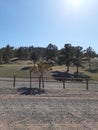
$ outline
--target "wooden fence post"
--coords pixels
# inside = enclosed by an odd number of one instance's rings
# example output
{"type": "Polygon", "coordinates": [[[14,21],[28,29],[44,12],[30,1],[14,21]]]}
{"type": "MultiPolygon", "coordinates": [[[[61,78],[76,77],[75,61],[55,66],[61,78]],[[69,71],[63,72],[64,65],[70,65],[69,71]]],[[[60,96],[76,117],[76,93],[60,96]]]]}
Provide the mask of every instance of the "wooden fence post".
{"type": "Polygon", "coordinates": [[[30,73],[30,90],[32,86],[31,85],[31,70],[30,73]]]}
{"type": "Polygon", "coordinates": [[[13,83],[13,87],[15,87],[16,77],[14,74],[13,83]]]}
{"type": "Polygon", "coordinates": [[[63,89],[65,89],[65,79],[63,79],[63,89]]]}
{"type": "Polygon", "coordinates": [[[86,88],[88,91],[88,77],[86,80],[86,88]]]}

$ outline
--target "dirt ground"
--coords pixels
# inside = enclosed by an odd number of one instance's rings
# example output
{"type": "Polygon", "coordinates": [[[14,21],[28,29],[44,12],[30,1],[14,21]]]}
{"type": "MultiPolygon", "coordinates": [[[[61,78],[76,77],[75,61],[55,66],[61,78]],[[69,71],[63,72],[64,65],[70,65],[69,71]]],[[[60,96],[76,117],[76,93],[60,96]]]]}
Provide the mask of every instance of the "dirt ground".
{"type": "Polygon", "coordinates": [[[90,92],[85,92],[87,93],[82,92],[81,95],[81,96],[74,94],[71,97],[71,93],[67,91],[68,93],[67,92],[65,96],[58,97],[56,96],[50,97],[52,96],[28,95],[17,95],[7,94],[9,95],[1,94],[0,97],[0,130],[98,130],[98,94],[96,91],[95,95],[90,92]]]}
{"type": "Polygon", "coordinates": [[[54,89],[50,84],[50,89],[49,87],[45,87],[45,89],[41,89],[41,93],[38,93],[38,89],[32,89],[32,92],[30,96],[29,90],[25,87],[25,82],[24,85],[21,85],[22,88],[2,87],[0,83],[0,130],[98,130],[98,91],[94,91],[90,90],[88,91],[84,89],[82,90],[75,88],[76,89],[71,89],[71,87],[67,88],[64,91],[63,89],[58,87],[58,86],[54,89]]]}

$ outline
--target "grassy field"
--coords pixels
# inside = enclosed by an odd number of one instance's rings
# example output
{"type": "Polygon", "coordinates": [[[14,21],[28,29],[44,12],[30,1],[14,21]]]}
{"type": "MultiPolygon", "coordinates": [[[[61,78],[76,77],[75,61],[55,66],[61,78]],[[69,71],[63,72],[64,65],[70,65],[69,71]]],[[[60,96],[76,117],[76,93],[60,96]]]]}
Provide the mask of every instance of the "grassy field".
{"type": "MultiPolygon", "coordinates": [[[[24,77],[29,77],[29,67],[31,67],[33,65],[31,61],[19,61],[19,62],[11,64],[4,64],[0,65],[0,77],[13,77],[13,75],[16,75],[18,77],[22,77],[26,78],[24,77]]],[[[98,81],[98,71],[92,72],[86,71],[84,67],[84,69],[80,68],[79,67],[79,72],[83,73],[82,74],[90,77],[90,79],[97,81],[98,81]]],[[[50,77],[51,77],[52,73],[53,72],[57,71],[61,72],[65,72],[66,70],[66,66],[64,65],[60,65],[62,66],[54,66],[52,67],[52,71],[50,72],[45,73],[45,75],[43,76],[50,77]]],[[[76,70],[76,68],[74,67],[70,67],[70,72],[68,73],[74,73],[76,70]]],[[[32,76],[38,76],[38,75],[34,73],[34,75],[32,72],[32,76]]]]}

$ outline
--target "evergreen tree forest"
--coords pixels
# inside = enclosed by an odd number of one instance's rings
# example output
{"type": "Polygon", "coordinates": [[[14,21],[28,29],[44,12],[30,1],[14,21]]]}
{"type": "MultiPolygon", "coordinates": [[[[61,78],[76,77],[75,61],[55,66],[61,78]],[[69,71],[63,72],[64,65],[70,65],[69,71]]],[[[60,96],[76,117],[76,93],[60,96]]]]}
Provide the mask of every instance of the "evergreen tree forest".
{"type": "Polygon", "coordinates": [[[23,47],[15,48],[9,45],[6,46],[2,48],[0,48],[0,64],[5,64],[16,61],[17,60],[32,60],[36,65],[36,61],[37,62],[41,60],[49,64],[56,65],[60,65],[65,64],[65,65],[67,68],[66,72],[69,72],[70,70],[70,66],[72,66],[72,65],[76,67],[76,71],[78,74],[79,68],[80,67],[84,67],[84,62],[88,67],[88,69],[91,69],[92,67],[92,59],[94,59],[96,63],[96,68],[98,68],[98,55],[94,50],[93,48],[89,46],[86,50],[82,49],[84,48],[80,46],[74,46],[70,44],[65,44],[63,48],[59,49],[58,48],[57,46],[51,43],[46,47],[36,47],[32,46],[28,47],[23,47]]]}

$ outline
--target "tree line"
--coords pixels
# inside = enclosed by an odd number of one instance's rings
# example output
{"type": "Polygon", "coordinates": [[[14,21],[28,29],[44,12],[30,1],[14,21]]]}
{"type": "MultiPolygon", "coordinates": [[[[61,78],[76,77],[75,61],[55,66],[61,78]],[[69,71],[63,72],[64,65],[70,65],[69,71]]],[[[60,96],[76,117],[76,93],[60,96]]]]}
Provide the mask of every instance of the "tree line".
{"type": "Polygon", "coordinates": [[[16,60],[13,58],[17,58],[19,60],[32,60],[35,65],[37,61],[42,60],[47,63],[52,64],[65,64],[67,68],[66,72],[67,71],[68,72],[71,65],[77,66],[76,67],[76,71],[78,74],[78,69],[83,66],[84,62],[87,62],[89,69],[91,68],[91,59],[97,57],[98,57],[98,55],[94,50],[92,47],[88,47],[85,51],[82,46],[74,46],[70,44],[65,44],[63,48],[59,49],[58,48],[56,45],[50,43],[46,48],[42,47],[36,47],[32,46],[28,47],[23,47],[15,48],[9,45],[6,46],[2,48],[0,48],[0,64],[8,63],[12,61],[10,60],[16,60]]]}

